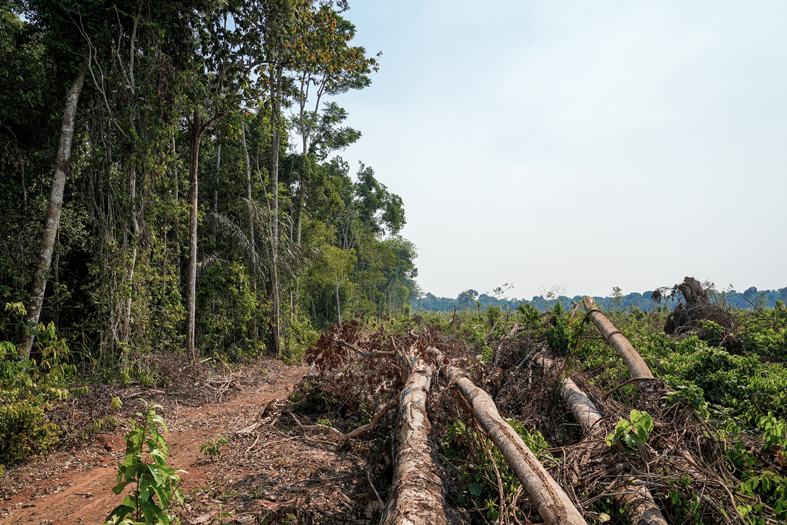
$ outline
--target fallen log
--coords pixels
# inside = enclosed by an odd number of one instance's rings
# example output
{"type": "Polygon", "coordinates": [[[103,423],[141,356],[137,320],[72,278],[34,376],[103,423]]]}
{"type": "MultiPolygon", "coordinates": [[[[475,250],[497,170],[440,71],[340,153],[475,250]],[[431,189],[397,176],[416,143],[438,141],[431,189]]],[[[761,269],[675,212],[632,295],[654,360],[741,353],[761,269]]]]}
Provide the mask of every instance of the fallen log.
{"type": "Polygon", "coordinates": [[[474,385],[462,369],[450,366],[443,369],[450,384],[455,384],[471,407],[474,416],[492,441],[499,449],[515,473],[541,516],[548,525],[578,525],[587,523],[583,517],[563,490],[547,472],[514,429],[501,417],[491,397],[483,390],[474,385]]]}
{"type": "Polygon", "coordinates": [[[419,356],[416,348],[412,345],[408,353],[398,349],[396,354],[402,368],[408,376],[399,398],[400,415],[399,426],[395,436],[394,478],[382,523],[386,525],[447,524],[443,506],[442,483],[433,459],[429,438],[431,427],[426,411],[426,402],[435,368],[426,364],[419,356]]]}
{"type": "Polygon", "coordinates": [[[586,296],[583,300],[584,307],[591,321],[601,333],[605,339],[612,345],[623,360],[633,378],[644,378],[653,379],[653,375],[638,352],[633,347],[622,333],[618,331],[615,327],[597,307],[593,298],[586,296]]]}
{"type": "MultiPolygon", "coordinates": [[[[633,487],[626,487],[627,490],[616,497],[617,501],[625,510],[634,525],[667,525],[666,520],[661,512],[647,487],[639,484],[637,480],[629,480],[633,487]]],[[[568,377],[563,377],[560,381],[560,394],[582,427],[583,431],[588,434],[598,429],[597,424],[604,418],[594,404],[582,390],[568,377]]],[[[545,367],[556,367],[555,362],[545,355],[545,350],[533,359],[542,362],[545,367]]]]}

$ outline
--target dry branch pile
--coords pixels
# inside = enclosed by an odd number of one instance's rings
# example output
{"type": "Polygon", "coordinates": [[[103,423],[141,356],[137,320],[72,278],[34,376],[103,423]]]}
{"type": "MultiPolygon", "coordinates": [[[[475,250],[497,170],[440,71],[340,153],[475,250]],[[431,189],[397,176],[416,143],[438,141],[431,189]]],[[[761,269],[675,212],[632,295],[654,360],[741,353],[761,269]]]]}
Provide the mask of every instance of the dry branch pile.
{"type": "Polygon", "coordinates": [[[727,446],[691,405],[653,376],[638,353],[591,302],[586,302],[587,314],[574,311],[580,322],[595,325],[620,355],[632,378],[623,384],[605,385],[603,393],[584,372],[519,323],[504,329],[501,339],[492,342],[493,354],[488,364],[458,339],[424,323],[402,335],[383,325],[374,328],[352,319],[324,334],[308,356],[312,369],[300,387],[294,411],[308,412],[321,403],[343,419],[347,427],[336,432],[339,448],[360,439],[373,440],[369,455],[371,489],[379,496],[382,523],[450,523],[469,522],[530,523],[601,523],[619,512],[637,524],[696,523],[746,523],[737,506],[753,500],[735,489],[741,482],[724,454],[727,446]],[[652,418],[642,442],[627,441],[625,437],[638,431],[640,413],[652,418]],[[622,387],[631,392],[624,403],[612,395],[622,387]],[[482,483],[495,490],[479,501],[482,483]],[[466,457],[447,449],[456,446],[465,446],[466,457]],[[631,428],[616,434],[622,423],[631,428]],[[454,443],[445,439],[453,431],[454,443]]]}

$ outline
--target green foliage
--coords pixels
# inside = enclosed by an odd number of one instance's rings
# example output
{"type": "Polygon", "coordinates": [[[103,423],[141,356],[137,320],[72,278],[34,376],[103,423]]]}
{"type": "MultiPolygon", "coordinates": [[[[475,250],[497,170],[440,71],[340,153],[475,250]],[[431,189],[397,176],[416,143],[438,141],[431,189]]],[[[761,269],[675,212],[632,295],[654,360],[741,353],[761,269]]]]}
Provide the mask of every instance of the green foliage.
{"type": "MultiPolygon", "coordinates": [[[[521,483],[496,446],[482,433],[467,427],[462,421],[457,419],[449,426],[443,441],[444,449],[453,466],[460,461],[459,478],[463,488],[458,497],[458,505],[468,507],[475,506],[476,509],[485,509],[485,519],[495,522],[499,519],[499,503],[498,473],[508,496],[512,498],[521,483]]],[[[537,458],[541,461],[547,460],[557,462],[555,458],[547,452],[549,446],[543,437],[536,429],[530,430],[516,420],[505,419],[519,435],[537,458]]]]}
{"type": "Polygon", "coordinates": [[[227,438],[223,436],[214,436],[216,437],[209,438],[199,446],[199,452],[204,454],[213,460],[218,459],[222,455],[220,447],[228,444],[227,438]]]}
{"type": "Polygon", "coordinates": [[[16,347],[10,342],[0,340],[0,463],[8,463],[46,452],[58,442],[58,428],[47,419],[46,412],[54,403],[65,401],[73,394],[80,395],[87,393],[87,387],[74,388],[69,386],[76,376],[76,366],[67,363],[70,355],[66,342],[56,336],[54,324],[37,326],[36,339],[32,353],[35,359],[19,360],[16,347]]]}
{"type": "Polygon", "coordinates": [[[540,319],[541,313],[532,303],[526,302],[522,302],[517,306],[516,310],[522,314],[523,320],[526,324],[531,325],[536,325],[540,319]]]}
{"type": "Polygon", "coordinates": [[[205,269],[199,279],[197,309],[197,329],[202,346],[210,354],[215,352],[218,357],[225,349],[245,347],[251,344],[253,334],[247,331],[258,307],[257,299],[251,288],[251,282],[245,267],[239,263],[226,263],[219,261],[205,269]]]}
{"type": "MultiPolygon", "coordinates": [[[[735,439],[740,429],[732,429],[730,446],[727,450],[727,456],[737,470],[741,483],[736,489],[741,493],[757,501],[739,500],[738,507],[739,513],[752,523],[758,525],[766,523],[766,505],[771,508],[780,522],[787,520],[787,477],[780,471],[763,469],[759,466],[760,461],[750,449],[741,440],[735,439]]],[[[787,457],[784,453],[787,448],[787,426],[784,421],[774,417],[771,412],[757,419],[758,426],[763,432],[764,452],[770,452],[778,465],[783,468],[787,466],[787,457]]]]}
{"type": "Polygon", "coordinates": [[[282,353],[282,358],[286,363],[291,364],[297,363],[303,360],[306,350],[317,342],[319,338],[319,332],[313,329],[309,318],[298,314],[291,321],[286,336],[284,349],[282,353]]]}
{"type": "Polygon", "coordinates": [[[562,305],[559,301],[553,308],[550,317],[550,322],[551,326],[546,330],[545,335],[551,347],[555,349],[572,351],[578,348],[581,340],[587,328],[586,316],[573,316],[565,312],[562,305]]]}
{"type": "Polygon", "coordinates": [[[630,420],[622,419],[616,424],[614,433],[607,435],[605,441],[608,446],[619,445],[625,453],[636,453],[636,448],[638,443],[645,444],[654,428],[654,424],[652,418],[647,412],[643,412],[633,409],[630,413],[630,420]]]}
{"type": "Polygon", "coordinates": [[[107,516],[106,524],[119,525],[135,525],[139,523],[149,525],[168,525],[173,522],[173,517],[169,510],[173,497],[183,504],[183,495],[178,485],[180,478],[176,470],[166,464],[168,453],[167,445],[161,431],[167,432],[165,420],[156,411],[160,405],[146,405],[144,413],[137,412],[131,423],[131,429],[126,435],[126,453],[124,462],[118,465],[118,483],[112,490],[117,495],[121,495],[129,485],[133,486],[132,493],[126,495],[122,503],[107,516]],[[147,446],[147,455],[143,454],[147,446]]]}
{"type": "Polygon", "coordinates": [[[666,401],[665,408],[670,409],[681,405],[690,407],[703,419],[709,419],[710,415],[708,408],[708,404],[705,400],[701,389],[695,385],[692,384],[688,385],[675,385],[675,391],[670,393],[666,397],[666,401]]]}

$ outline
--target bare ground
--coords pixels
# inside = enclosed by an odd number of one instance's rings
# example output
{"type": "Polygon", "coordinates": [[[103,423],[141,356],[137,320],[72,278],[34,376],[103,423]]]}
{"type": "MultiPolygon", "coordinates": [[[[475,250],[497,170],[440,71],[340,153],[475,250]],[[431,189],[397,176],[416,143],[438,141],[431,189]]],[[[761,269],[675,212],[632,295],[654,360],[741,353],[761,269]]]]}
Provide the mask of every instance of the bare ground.
{"type": "MultiPolygon", "coordinates": [[[[305,367],[288,367],[270,360],[245,371],[243,380],[225,384],[220,394],[189,407],[179,396],[159,390],[141,390],[123,400],[127,414],[142,409],[141,397],[164,406],[162,413],[168,424],[169,464],[187,472],[181,474],[186,503],[177,508],[176,514],[184,524],[209,524],[223,511],[231,512],[232,518],[223,518],[225,523],[334,522],[367,523],[367,519],[379,515],[379,504],[366,475],[365,451],[360,449],[336,451],[336,437],[318,432],[303,432],[286,415],[275,425],[263,423],[264,409],[272,401],[286,399],[306,371],[305,367]],[[199,446],[209,438],[224,435],[229,441],[218,460],[211,461],[199,452],[199,446]]],[[[123,415],[124,423],[116,431],[96,434],[89,443],[58,451],[39,460],[10,469],[0,481],[0,524],[100,524],[123,499],[110,491],[116,482],[116,466],[124,457],[128,415],[123,415]]]]}

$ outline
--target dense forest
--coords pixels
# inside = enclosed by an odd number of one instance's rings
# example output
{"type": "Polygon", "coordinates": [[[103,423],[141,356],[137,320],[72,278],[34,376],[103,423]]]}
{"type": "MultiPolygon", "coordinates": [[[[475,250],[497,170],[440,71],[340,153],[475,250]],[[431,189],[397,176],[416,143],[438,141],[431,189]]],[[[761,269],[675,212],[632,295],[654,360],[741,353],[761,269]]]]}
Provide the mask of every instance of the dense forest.
{"type": "Polygon", "coordinates": [[[338,94],[369,86],[379,60],[351,42],[357,29],[341,15],[347,4],[340,1],[120,2],[5,1],[0,12],[0,235],[0,304],[24,304],[25,315],[8,314],[0,338],[17,343],[29,355],[37,327],[53,323],[57,333],[108,369],[136,354],[183,348],[190,356],[294,355],[304,349],[320,329],[359,312],[396,313],[416,294],[415,245],[397,235],[405,223],[404,202],[376,178],[372,166],[350,167],[337,153],[360,138],[362,132],[346,126],[347,112],[334,101],[338,94]]]}

